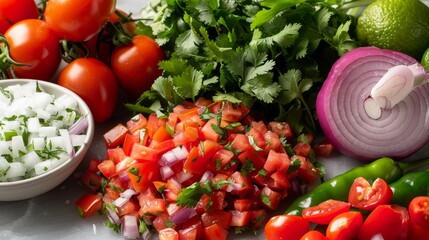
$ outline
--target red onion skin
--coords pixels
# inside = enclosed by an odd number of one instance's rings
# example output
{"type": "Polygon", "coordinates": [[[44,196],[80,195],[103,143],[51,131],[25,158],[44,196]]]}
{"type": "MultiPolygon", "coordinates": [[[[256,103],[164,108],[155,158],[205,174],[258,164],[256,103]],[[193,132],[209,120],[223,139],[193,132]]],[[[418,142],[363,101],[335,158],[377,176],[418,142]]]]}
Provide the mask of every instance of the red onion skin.
{"type": "MultiPolygon", "coordinates": [[[[339,139],[343,136],[336,135],[338,131],[341,131],[340,126],[337,130],[333,123],[339,116],[334,116],[330,108],[332,99],[331,99],[334,89],[338,87],[338,81],[342,80],[346,81],[344,75],[349,71],[357,67],[352,64],[356,64],[364,58],[378,56],[388,57],[392,59],[391,67],[402,64],[407,65],[418,63],[418,61],[409,56],[399,52],[371,47],[362,47],[350,51],[341,57],[332,67],[317,97],[316,104],[316,110],[320,125],[327,139],[334,145],[337,150],[344,154],[363,161],[371,161],[381,157],[386,156],[397,159],[401,159],[413,153],[422,147],[427,142],[429,134],[424,134],[427,136],[420,139],[415,145],[410,147],[406,150],[402,150],[401,152],[379,152],[378,154],[365,152],[365,149],[358,149],[346,146],[346,143],[339,139]]],[[[426,83],[423,87],[428,89],[428,95],[429,93],[429,88],[426,83]]],[[[388,69],[383,69],[386,73],[388,69]]],[[[354,123],[346,123],[350,125],[354,123]]],[[[403,136],[404,138],[409,136],[403,136]]]]}

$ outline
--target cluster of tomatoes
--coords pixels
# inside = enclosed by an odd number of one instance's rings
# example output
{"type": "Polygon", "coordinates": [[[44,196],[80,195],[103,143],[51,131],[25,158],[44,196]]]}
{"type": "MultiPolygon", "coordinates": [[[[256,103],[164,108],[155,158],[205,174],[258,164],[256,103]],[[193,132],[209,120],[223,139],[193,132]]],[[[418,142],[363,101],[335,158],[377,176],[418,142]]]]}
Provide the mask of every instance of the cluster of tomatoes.
{"type": "Polygon", "coordinates": [[[334,240],[347,239],[372,240],[376,239],[393,240],[400,240],[429,239],[429,226],[427,216],[427,211],[429,204],[429,196],[417,196],[412,199],[407,209],[406,207],[395,204],[391,204],[393,193],[387,182],[380,178],[376,179],[372,185],[364,178],[360,177],[355,180],[350,189],[347,201],[343,201],[331,199],[325,201],[316,206],[305,208],[302,212],[302,216],[294,215],[280,215],[272,217],[265,226],[265,235],[268,240],[280,239],[313,240],[334,240]],[[311,229],[311,224],[316,225],[315,229],[311,229]]]}
{"type": "Polygon", "coordinates": [[[38,8],[34,0],[1,0],[0,5],[0,23],[1,59],[0,70],[3,78],[24,78],[53,81],[76,92],[89,106],[97,123],[103,122],[110,118],[114,111],[118,100],[119,91],[123,90],[126,96],[134,100],[151,87],[152,83],[161,74],[157,63],[165,58],[164,52],[153,39],[147,36],[135,34],[136,24],[128,15],[116,8],[116,0],[46,0],[41,2],[42,7],[38,8]],[[111,40],[116,38],[125,39],[121,41],[111,40]]]}

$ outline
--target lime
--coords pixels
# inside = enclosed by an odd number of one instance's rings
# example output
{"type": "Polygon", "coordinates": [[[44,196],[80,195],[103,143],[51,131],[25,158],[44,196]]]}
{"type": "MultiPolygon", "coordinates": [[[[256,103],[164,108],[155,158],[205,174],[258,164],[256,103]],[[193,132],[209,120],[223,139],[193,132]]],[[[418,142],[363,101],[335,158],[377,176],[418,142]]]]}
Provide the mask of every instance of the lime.
{"type": "Polygon", "coordinates": [[[422,65],[427,69],[429,70],[429,47],[424,53],[422,58],[421,61],[421,65],[422,65]]]}
{"type": "Polygon", "coordinates": [[[363,44],[375,46],[381,48],[400,51],[417,59],[421,58],[424,52],[429,45],[429,7],[419,0],[376,0],[367,6],[362,12],[358,19],[357,26],[357,37],[363,44]]]}

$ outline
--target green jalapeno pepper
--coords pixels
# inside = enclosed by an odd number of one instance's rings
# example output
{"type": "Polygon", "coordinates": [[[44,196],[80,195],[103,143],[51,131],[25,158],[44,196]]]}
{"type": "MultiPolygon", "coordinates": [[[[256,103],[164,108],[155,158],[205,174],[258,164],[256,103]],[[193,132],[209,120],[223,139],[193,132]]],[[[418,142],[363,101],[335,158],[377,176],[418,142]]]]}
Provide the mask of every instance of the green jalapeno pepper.
{"type": "Polygon", "coordinates": [[[407,207],[413,198],[419,196],[429,196],[429,169],[423,171],[412,172],[405,175],[396,181],[390,184],[390,186],[393,192],[393,197],[391,202],[402,206],[407,207]]]}
{"type": "Polygon", "coordinates": [[[358,177],[363,177],[371,182],[378,178],[384,179],[387,183],[391,183],[397,180],[406,173],[412,170],[420,167],[429,164],[429,159],[426,159],[409,163],[395,161],[391,158],[383,157],[372,162],[352,169],[329,180],[319,185],[312,190],[302,195],[293,201],[290,206],[286,209],[285,214],[294,215],[300,215],[303,209],[311,206],[315,206],[324,201],[331,199],[347,201],[350,188],[354,181],[358,177]]]}

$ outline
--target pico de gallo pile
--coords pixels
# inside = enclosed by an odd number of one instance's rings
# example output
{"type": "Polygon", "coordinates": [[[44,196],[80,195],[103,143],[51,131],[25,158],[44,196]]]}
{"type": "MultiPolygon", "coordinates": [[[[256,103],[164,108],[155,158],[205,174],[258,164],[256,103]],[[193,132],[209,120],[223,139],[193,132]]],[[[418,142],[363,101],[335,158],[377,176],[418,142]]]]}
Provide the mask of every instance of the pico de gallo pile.
{"type": "Polygon", "coordinates": [[[104,134],[107,151],[105,159],[92,159],[87,170],[82,177],[83,182],[95,193],[86,194],[76,201],[76,205],[82,217],[88,217],[100,210],[108,216],[107,224],[127,238],[144,238],[156,232],[160,239],[226,239],[229,232],[255,231],[264,225],[268,219],[269,211],[277,209],[282,200],[293,194],[299,193],[302,187],[317,180],[321,172],[315,159],[317,153],[330,154],[330,146],[326,144],[317,149],[312,147],[313,136],[309,134],[296,135],[288,124],[281,122],[271,122],[267,124],[252,117],[248,108],[242,104],[221,101],[217,102],[201,98],[194,103],[185,102],[175,107],[168,116],[152,114],[146,117],[139,113],[124,124],[120,123],[104,134]]]}

